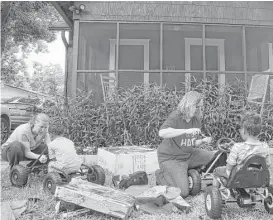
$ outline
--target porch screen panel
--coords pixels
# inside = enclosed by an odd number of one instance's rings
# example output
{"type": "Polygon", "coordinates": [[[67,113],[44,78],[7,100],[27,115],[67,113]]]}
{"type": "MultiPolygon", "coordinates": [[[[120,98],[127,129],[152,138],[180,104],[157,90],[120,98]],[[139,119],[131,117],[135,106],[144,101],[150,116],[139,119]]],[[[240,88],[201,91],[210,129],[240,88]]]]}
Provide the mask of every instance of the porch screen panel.
{"type": "Polygon", "coordinates": [[[242,27],[228,26],[210,25],[205,26],[206,50],[206,64],[207,70],[216,70],[235,71],[243,71],[243,54],[242,47],[243,43],[242,38],[242,27]],[[217,57],[218,61],[217,60],[218,67],[216,68],[215,64],[212,64],[215,60],[210,60],[211,57],[217,57]],[[224,63],[221,63],[220,56],[224,56],[224,63]],[[221,48],[222,44],[224,48],[221,48]],[[222,64],[222,68],[220,68],[221,66],[222,64]]]}
{"type": "Polygon", "coordinates": [[[184,88],[185,78],[185,73],[176,73],[178,72],[172,73],[164,72],[163,75],[163,85],[171,89],[175,89],[180,90],[184,88]]]}
{"type": "Polygon", "coordinates": [[[239,83],[244,87],[245,75],[244,73],[227,73],[226,76],[226,82],[230,84],[234,84],[239,83]]]}
{"type": "MultiPolygon", "coordinates": [[[[147,24],[125,23],[127,24],[121,23],[119,27],[120,27],[119,35],[120,37],[120,47],[125,44],[130,45],[144,45],[145,43],[145,52],[147,53],[145,56],[145,64],[144,68],[153,70],[160,69],[160,24],[147,24]]],[[[128,69],[133,69],[132,67],[128,67],[128,69]]],[[[143,59],[144,57],[144,52],[142,55],[143,59]]],[[[122,69],[121,65],[118,69],[122,69]]],[[[129,56],[128,59],[130,58],[129,56]]]]}
{"type": "Polygon", "coordinates": [[[78,60],[78,70],[109,70],[110,54],[110,39],[116,39],[116,28],[117,24],[111,23],[92,23],[88,22],[88,23],[81,22],[80,25],[79,43],[78,60]]]}
{"type": "Polygon", "coordinates": [[[144,79],[144,74],[143,72],[139,72],[135,71],[131,72],[122,71],[120,72],[119,73],[119,86],[120,88],[124,88],[131,87],[136,85],[138,86],[143,85],[144,79]]]}
{"type": "Polygon", "coordinates": [[[142,45],[120,45],[119,50],[119,69],[124,70],[135,70],[137,71],[119,71],[118,75],[119,83],[119,87],[123,87],[132,86],[135,84],[140,84],[144,83],[144,73],[138,72],[137,70],[143,70],[144,68],[144,60],[143,56],[144,50],[144,46],[142,45]]]}
{"type": "Polygon", "coordinates": [[[159,72],[157,73],[153,72],[149,74],[149,83],[152,84],[159,86],[160,86],[160,73],[159,72]]]}
{"type": "Polygon", "coordinates": [[[83,94],[87,94],[90,92],[92,92],[90,99],[96,103],[99,103],[103,101],[103,94],[101,80],[100,75],[105,76],[109,76],[109,73],[94,73],[96,72],[90,73],[84,73],[80,72],[78,73],[77,82],[77,93],[78,95],[83,94]]]}
{"type": "Polygon", "coordinates": [[[184,25],[168,24],[164,24],[163,27],[163,69],[166,70],[170,69],[175,70],[190,70],[188,69],[195,70],[202,70],[202,45],[193,45],[188,48],[186,44],[186,39],[197,39],[195,38],[202,39],[202,25],[184,25]],[[190,64],[188,67],[186,63],[190,64]]]}
{"type": "Polygon", "coordinates": [[[268,43],[273,43],[273,28],[261,27],[246,27],[245,32],[246,30],[246,55],[247,67],[247,71],[256,71],[260,72],[268,70],[270,67],[269,63],[270,51],[271,51],[269,48],[270,44],[268,43]]]}

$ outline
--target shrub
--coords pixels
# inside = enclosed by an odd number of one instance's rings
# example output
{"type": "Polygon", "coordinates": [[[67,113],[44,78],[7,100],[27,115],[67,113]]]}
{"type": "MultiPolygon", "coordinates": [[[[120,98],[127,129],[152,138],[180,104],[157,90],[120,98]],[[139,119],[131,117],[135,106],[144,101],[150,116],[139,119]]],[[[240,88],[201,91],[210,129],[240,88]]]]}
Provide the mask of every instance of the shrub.
{"type": "MultiPolygon", "coordinates": [[[[92,97],[87,98],[87,93],[81,93],[73,103],[69,105],[57,104],[56,106],[46,109],[45,112],[51,116],[52,122],[59,120],[63,122],[67,128],[66,136],[74,141],[80,154],[88,147],[95,149],[98,147],[132,145],[148,145],[155,148],[161,141],[158,135],[159,128],[163,123],[170,113],[174,110],[184,94],[184,89],[178,91],[169,89],[165,86],[152,85],[148,88],[144,88],[142,85],[124,89],[119,89],[112,95],[112,99],[95,106],[92,97]]],[[[195,90],[203,93],[205,98],[204,107],[203,125],[202,130],[205,135],[212,136],[215,141],[222,137],[227,137],[232,138],[236,141],[240,141],[240,136],[238,131],[240,114],[246,109],[253,108],[246,103],[246,93],[242,81],[238,81],[232,84],[228,84],[223,91],[223,95],[219,96],[219,91],[217,82],[213,81],[202,81],[197,85],[193,85],[195,90]]],[[[273,134],[273,111],[272,104],[265,109],[263,116],[263,129],[260,136],[261,140],[266,141],[272,140],[273,134]]],[[[62,101],[57,102],[62,104],[62,101]]]]}

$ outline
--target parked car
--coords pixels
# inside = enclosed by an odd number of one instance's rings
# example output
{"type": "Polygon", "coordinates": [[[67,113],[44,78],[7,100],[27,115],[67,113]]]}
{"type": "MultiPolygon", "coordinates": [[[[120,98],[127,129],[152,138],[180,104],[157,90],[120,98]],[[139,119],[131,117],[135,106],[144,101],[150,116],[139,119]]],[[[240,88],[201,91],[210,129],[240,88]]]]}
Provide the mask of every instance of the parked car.
{"type": "Polygon", "coordinates": [[[10,112],[8,107],[6,106],[1,105],[1,144],[3,143],[8,139],[10,131],[11,125],[10,116],[10,112]]]}
{"type": "Polygon", "coordinates": [[[47,105],[52,104],[53,104],[53,102],[39,98],[25,97],[13,97],[2,102],[1,107],[1,144],[5,142],[9,136],[10,132],[16,128],[16,127],[29,121],[32,116],[37,113],[41,112],[45,104],[47,105]]]}

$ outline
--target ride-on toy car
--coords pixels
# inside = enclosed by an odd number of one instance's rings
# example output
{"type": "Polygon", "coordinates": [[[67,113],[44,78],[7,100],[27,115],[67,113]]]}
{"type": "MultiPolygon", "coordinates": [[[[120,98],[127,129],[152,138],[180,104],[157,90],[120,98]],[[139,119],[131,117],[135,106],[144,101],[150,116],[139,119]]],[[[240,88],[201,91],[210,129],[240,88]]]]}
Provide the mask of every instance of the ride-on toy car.
{"type": "Polygon", "coordinates": [[[10,173],[9,178],[10,176],[10,181],[12,185],[18,187],[22,187],[26,185],[30,174],[33,173],[39,173],[44,172],[42,173],[47,173],[47,164],[41,164],[39,161],[40,158],[44,153],[46,149],[45,148],[41,154],[40,154],[39,158],[35,160],[31,160],[31,162],[26,165],[28,166],[24,166],[20,164],[18,164],[12,167],[10,173]]]}
{"type": "MultiPolygon", "coordinates": [[[[258,155],[249,155],[242,164],[235,166],[232,170],[230,175],[228,179],[221,177],[216,178],[219,182],[218,186],[212,186],[207,189],[205,195],[205,208],[208,216],[214,219],[217,219],[221,217],[223,204],[231,203],[233,202],[237,203],[239,207],[251,207],[260,202],[263,202],[265,208],[268,213],[273,214],[273,187],[269,186],[270,182],[270,173],[268,168],[266,164],[265,158],[258,155]]],[[[230,151],[227,148],[226,151],[230,151]]]]}
{"type": "Polygon", "coordinates": [[[85,179],[89,182],[95,183],[97,184],[104,185],[105,181],[105,173],[103,168],[98,165],[88,166],[84,164],[83,163],[79,171],[71,174],[68,174],[62,170],[55,167],[52,167],[54,171],[48,172],[44,179],[43,183],[43,187],[44,191],[54,194],[57,186],[60,185],[65,184],[70,182],[72,178],[76,178],[79,177],[83,179],[85,179]]]}
{"type": "Polygon", "coordinates": [[[226,149],[231,147],[234,143],[234,141],[228,138],[222,138],[217,141],[216,145],[219,150],[215,155],[215,156],[212,160],[208,165],[192,169],[191,168],[188,172],[189,190],[191,195],[197,195],[201,190],[201,184],[203,180],[212,180],[212,173],[215,168],[219,166],[223,166],[226,165],[226,161],[227,155],[226,149]]]}
{"type": "Polygon", "coordinates": [[[26,185],[30,174],[33,173],[42,173],[46,175],[44,178],[43,185],[44,190],[54,192],[57,184],[62,184],[69,183],[73,177],[79,176],[83,178],[87,179],[87,181],[102,185],[105,183],[105,174],[104,169],[97,165],[89,166],[82,164],[81,168],[77,173],[67,174],[61,170],[54,168],[55,172],[48,172],[48,164],[43,164],[39,163],[39,159],[44,153],[46,149],[40,154],[38,159],[31,161],[26,167],[20,164],[13,166],[10,172],[10,181],[12,185],[18,187],[22,187],[26,185]]]}

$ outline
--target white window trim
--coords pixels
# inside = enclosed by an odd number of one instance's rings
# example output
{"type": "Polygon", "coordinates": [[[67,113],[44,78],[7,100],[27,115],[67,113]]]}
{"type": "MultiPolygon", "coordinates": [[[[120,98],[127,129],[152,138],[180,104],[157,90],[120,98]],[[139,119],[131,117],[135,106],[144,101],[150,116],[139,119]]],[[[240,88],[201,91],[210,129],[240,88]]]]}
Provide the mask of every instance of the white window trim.
{"type": "MultiPolygon", "coordinates": [[[[119,41],[119,45],[136,45],[143,46],[144,48],[144,57],[143,55],[144,63],[144,70],[149,70],[149,45],[150,39],[120,39],[119,41]]],[[[110,49],[109,66],[109,70],[115,70],[115,66],[116,50],[116,39],[109,39],[110,41],[110,49]]],[[[147,86],[149,85],[149,72],[144,72],[144,85],[147,86]]],[[[115,72],[110,72],[109,74],[109,78],[110,77],[116,78],[115,72]]]]}
{"type": "MultiPolygon", "coordinates": [[[[219,65],[218,67],[219,71],[225,71],[225,49],[224,45],[225,39],[218,39],[209,38],[205,39],[205,45],[208,46],[217,46],[218,56],[219,63],[217,64],[219,65]]],[[[191,71],[191,67],[190,52],[191,51],[190,48],[192,45],[202,46],[202,38],[185,38],[185,70],[191,71]]],[[[220,88],[224,88],[223,87],[225,84],[225,74],[219,74],[218,83],[219,81],[220,88]]],[[[186,85],[186,89],[187,91],[190,90],[190,73],[186,73],[185,75],[186,85]]]]}

